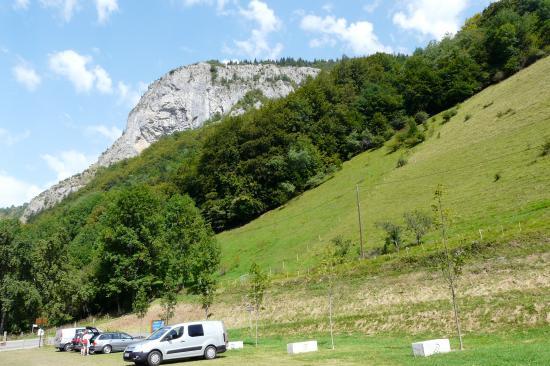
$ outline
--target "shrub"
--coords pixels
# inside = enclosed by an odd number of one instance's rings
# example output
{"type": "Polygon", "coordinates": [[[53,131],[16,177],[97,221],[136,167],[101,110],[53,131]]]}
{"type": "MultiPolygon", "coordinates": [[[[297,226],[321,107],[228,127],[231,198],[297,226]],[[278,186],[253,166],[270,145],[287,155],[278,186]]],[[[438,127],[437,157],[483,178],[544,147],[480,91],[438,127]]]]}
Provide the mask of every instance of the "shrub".
{"type": "Polygon", "coordinates": [[[433,225],[433,220],[431,216],[427,213],[423,212],[419,210],[413,210],[415,211],[406,212],[402,215],[406,224],[407,229],[413,233],[415,237],[415,244],[420,245],[424,236],[430,229],[433,225]]]}
{"type": "Polygon", "coordinates": [[[497,114],[497,118],[500,118],[506,115],[511,115],[515,114],[515,110],[511,108],[510,108],[505,111],[506,112],[499,111],[497,114]]]}
{"type": "Polygon", "coordinates": [[[550,154],[550,139],[547,139],[545,143],[542,146],[540,156],[542,157],[546,156],[550,154]]]}
{"type": "Polygon", "coordinates": [[[402,227],[393,223],[389,221],[380,222],[375,224],[380,228],[386,232],[385,243],[383,249],[383,253],[385,254],[389,252],[392,245],[396,248],[398,253],[403,243],[403,239],[402,237],[403,231],[402,227]]]}
{"type": "Polygon", "coordinates": [[[396,167],[399,168],[405,166],[408,162],[408,160],[403,156],[401,156],[397,161],[396,167]]]}
{"type": "Polygon", "coordinates": [[[415,121],[417,124],[421,124],[427,121],[429,117],[429,115],[424,111],[420,111],[416,113],[414,117],[415,121]]]}
{"type": "Polygon", "coordinates": [[[457,110],[454,108],[449,110],[448,110],[444,112],[442,116],[443,118],[443,122],[445,123],[449,122],[451,118],[455,116],[457,114],[457,110]]]}
{"type": "Polygon", "coordinates": [[[499,172],[495,173],[494,178],[494,182],[496,182],[501,179],[501,174],[502,173],[499,172]]]}
{"type": "Polygon", "coordinates": [[[466,122],[471,119],[472,115],[471,117],[471,114],[466,114],[464,118],[464,122],[466,122]]]}
{"type": "Polygon", "coordinates": [[[331,240],[331,243],[334,247],[334,254],[338,263],[344,263],[348,257],[351,252],[353,245],[352,241],[348,239],[345,239],[341,236],[337,236],[331,240]]]}
{"type": "Polygon", "coordinates": [[[391,120],[390,124],[394,130],[398,131],[405,127],[407,124],[409,117],[403,114],[400,114],[396,116],[391,120]]]}

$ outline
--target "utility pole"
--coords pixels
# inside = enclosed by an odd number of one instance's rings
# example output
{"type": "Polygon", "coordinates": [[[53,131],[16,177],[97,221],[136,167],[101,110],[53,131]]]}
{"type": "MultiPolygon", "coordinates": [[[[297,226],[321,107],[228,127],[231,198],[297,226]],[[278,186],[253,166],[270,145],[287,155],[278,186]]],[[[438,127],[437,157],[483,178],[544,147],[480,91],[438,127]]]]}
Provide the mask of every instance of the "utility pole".
{"type": "Polygon", "coordinates": [[[357,184],[356,186],[356,198],[358,213],[359,228],[360,236],[360,258],[363,259],[365,258],[364,248],[363,239],[363,233],[361,215],[361,211],[359,199],[359,188],[357,184]]]}

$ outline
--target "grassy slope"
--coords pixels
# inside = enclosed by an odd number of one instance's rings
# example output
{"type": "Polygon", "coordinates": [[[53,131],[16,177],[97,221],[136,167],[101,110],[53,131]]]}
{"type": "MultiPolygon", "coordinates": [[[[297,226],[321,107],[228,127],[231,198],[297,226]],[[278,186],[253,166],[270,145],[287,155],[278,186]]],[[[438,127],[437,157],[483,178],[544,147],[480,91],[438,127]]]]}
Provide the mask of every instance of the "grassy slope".
{"type": "MultiPolygon", "coordinates": [[[[540,157],[540,147],[550,136],[550,58],[546,58],[499,84],[486,89],[461,105],[456,116],[443,125],[441,116],[429,121],[428,140],[408,152],[399,151],[391,154],[387,148],[361,154],[345,164],[342,170],[326,183],[298,197],[281,208],[267,213],[244,227],[223,233],[218,236],[223,252],[222,260],[230,278],[246,273],[252,260],[273,271],[305,271],[316,263],[319,247],[339,234],[358,243],[358,230],[355,185],[359,184],[364,226],[366,231],[366,246],[369,250],[383,245],[382,233],[375,226],[375,222],[388,219],[400,221],[403,211],[415,209],[430,210],[434,191],[438,183],[443,183],[447,191],[446,204],[455,217],[451,233],[452,240],[479,238],[481,228],[484,238],[514,238],[520,231],[546,233],[550,225],[550,194],[549,187],[550,159],[540,157]],[[396,160],[405,153],[409,163],[401,168],[396,168],[396,160]],[[495,182],[495,173],[500,173],[501,178],[495,182]]],[[[428,235],[427,252],[436,245],[436,234],[428,235]]],[[[420,248],[411,248],[412,253],[424,250],[420,248]]]]}

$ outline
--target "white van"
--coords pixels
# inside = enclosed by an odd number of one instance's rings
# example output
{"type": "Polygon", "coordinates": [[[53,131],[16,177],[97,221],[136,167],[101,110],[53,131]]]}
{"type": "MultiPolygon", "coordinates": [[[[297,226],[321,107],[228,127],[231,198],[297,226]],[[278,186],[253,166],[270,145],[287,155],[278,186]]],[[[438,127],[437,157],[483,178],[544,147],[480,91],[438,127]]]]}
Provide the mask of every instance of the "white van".
{"type": "Polygon", "coordinates": [[[70,351],[72,348],[72,341],[76,336],[77,332],[83,332],[84,327],[80,327],[76,328],[71,328],[57,329],[56,334],[54,341],[54,346],[61,351],[70,351]]]}
{"type": "Polygon", "coordinates": [[[91,330],[94,334],[98,334],[102,331],[94,327],[85,326],[87,327],[65,328],[57,328],[56,335],[54,339],[54,346],[61,351],[68,351],[72,350],[74,345],[73,340],[78,336],[82,334],[84,330],[91,330]]]}
{"type": "Polygon", "coordinates": [[[124,352],[123,359],[138,364],[147,364],[150,366],[156,366],[167,360],[181,359],[191,357],[203,357],[207,359],[214,359],[218,353],[222,353],[226,351],[228,339],[225,327],[222,321],[203,321],[199,322],[182,323],[170,326],[166,326],[159,329],[145,340],[136,344],[127,347],[124,352]]]}

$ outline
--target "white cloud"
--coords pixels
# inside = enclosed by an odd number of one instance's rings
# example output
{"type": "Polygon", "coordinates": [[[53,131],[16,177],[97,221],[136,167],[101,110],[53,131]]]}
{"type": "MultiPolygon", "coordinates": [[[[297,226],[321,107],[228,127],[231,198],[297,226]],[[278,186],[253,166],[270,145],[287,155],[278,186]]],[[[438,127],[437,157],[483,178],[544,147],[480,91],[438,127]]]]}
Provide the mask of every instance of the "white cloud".
{"type": "Polygon", "coordinates": [[[95,0],[98,17],[98,22],[102,24],[103,24],[107,21],[111,14],[119,10],[118,4],[118,0],[95,0]]]}
{"type": "Polygon", "coordinates": [[[222,12],[225,10],[225,6],[231,1],[229,0],[183,0],[183,2],[184,6],[191,7],[191,6],[200,5],[206,5],[211,6],[215,4],[217,9],[217,11],[222,12]]]}
{"type": "Polygon", "coordinates": [[[97,65],[92,68],[89,64],[94,60],[89,56],[81,55],[72,50],[66,50],[50,55],[49,60],[50,69],[57,74],[66,77],[74,86],[77,92],[89,92],[95,87],[102,93],[112,93],[112,82],[108,74],[101,66],[97,65]]]}
{"type": "Polygon", "coordinates": [[[381,0],[372,0],[372,1],[365,5],[364,5],[363,9],[368,13],[372,13],[380,6],[381,2],[381,0]]]}
{"type": "Polygon", "coordinates": [[[110,141],[114,141],[121,136],[122,132],[120,129],[115,126],[108,127],[104,125],[92,125],[94,126],[89,126],[87,127],[87,131],[93,133],[97,133],[105,137],[110,141]]]}
{"type": "Polygon", "coordinates": [[[13,8],[16,10],[27,10],[29,7],[29,0],[15,0],[13,3],[13,8]]]}
{"type": "Polygon", "coordinates": [[[14,66],[12,70],[14,76],[17,81],[18,82],[23,85],[26,89],[30,91],[34,91],[39,86],[41,82],[41,78],[35,70],[30,65],[23,61],[20,61],[18,65],[14,66]]]}
{"type": "Polygon", "coordinates": [[[320,34],[320,38],[311,39],[310,44],[311,47],[320,47],[328,44],[334,46],[338,41],[344,44],[344,48],[351,50],[353,53],[358,55],[371,54],[377,52],[392,52],[391,48],[382,44],[375,35],[372,23],[365,21],[360,21],[348,24],[347,20],[343,18],[336,18],[333,16],[320,17],[315,15],[305,15],[301,21],[301,28],[308,32],[320,34]]]}
{"type": "Polygon", "coordinates": [[[393,15],[393,22],[397,25],[406,30],[414,30],[419,32],[425,36],[435,37],[437,39],[441,39],[448,33],[455,33],[459,30],[461,22],[459,15],[468,7],[469,0],[449,0],[443,2],[439,0],[412,0],[407,3],[405,11],[399,11],[393,15]]]}
{"type": "Polygon", "coordinates": [[[96,79],[96,86],[98,90],[102,93],[107,94],[112,93],[112,81],[108,73],[100,66],[95,66],[93,72],[96,79]]]}
{"type": "Polygon", "coordinates": [[[119,98],[119,103],[124,104],[132,108],[138,103],[142,95],[147,89],[147,85],[143,82],[139,82],[136,86],[132,86],[121,81],[119,81],[117,85],[118,92],[119,98]]]}
{"type": "Polygon", "coordinates": [[[56,180],[60,181],[84,170],[90,166],[95,159],[95,158],[74,150],[70,150],[68,151],[64,151],[56,155],[45,154],[41,156],[43,160],[45,160],[49,168],[57,174],[56,180]]]}
{"type": "Polygon", "coordinates": [[[323,5],[322,8],[325,12],[330,13],[332,12],[333,8],[334,8],[332,3],[327,3],[323,5]]]}
{"type": "Polygon", "coordinates": [[[0,128],[0,145],[11,146],[23,140],[24,140],[30,136],[30,130],[25,130],[23,133],[15,135],[6,129],[0,128]]]}
{"type": "Polygon", "coordinates": [[[69,22],[76,11],[78,7],[78,0],[40,0],[41,5],[44,7],[57,9],[60,13],[60,14],[64,21],[69,22]]]}
{"type": "Polygon", "coordinates": [[[279,56],[283,48],[282,44],[278,43],[273,46],[269,45],[268,38],[269,34],[280,29],[282,24],[281,20],[277,17],[274,11],[264,2],[257,0],[251,0],[247,9],[240,9],[239,14],[244,18],[257,24],[257,28],[253,29],[250,36],[247,40],[238,40],[234,41],[238,51],[252,58],[266,57],[273,60],[279,56]]]}
{"type": "Polygon", "coordinates": [[[14,205],[20,205],[31,200],[34,197],[39,194],[42,190],[41,188],[33,184],[22,181],[5,173],[5,172],[0,171],[0,207],[8,207],[14,205]]]}

